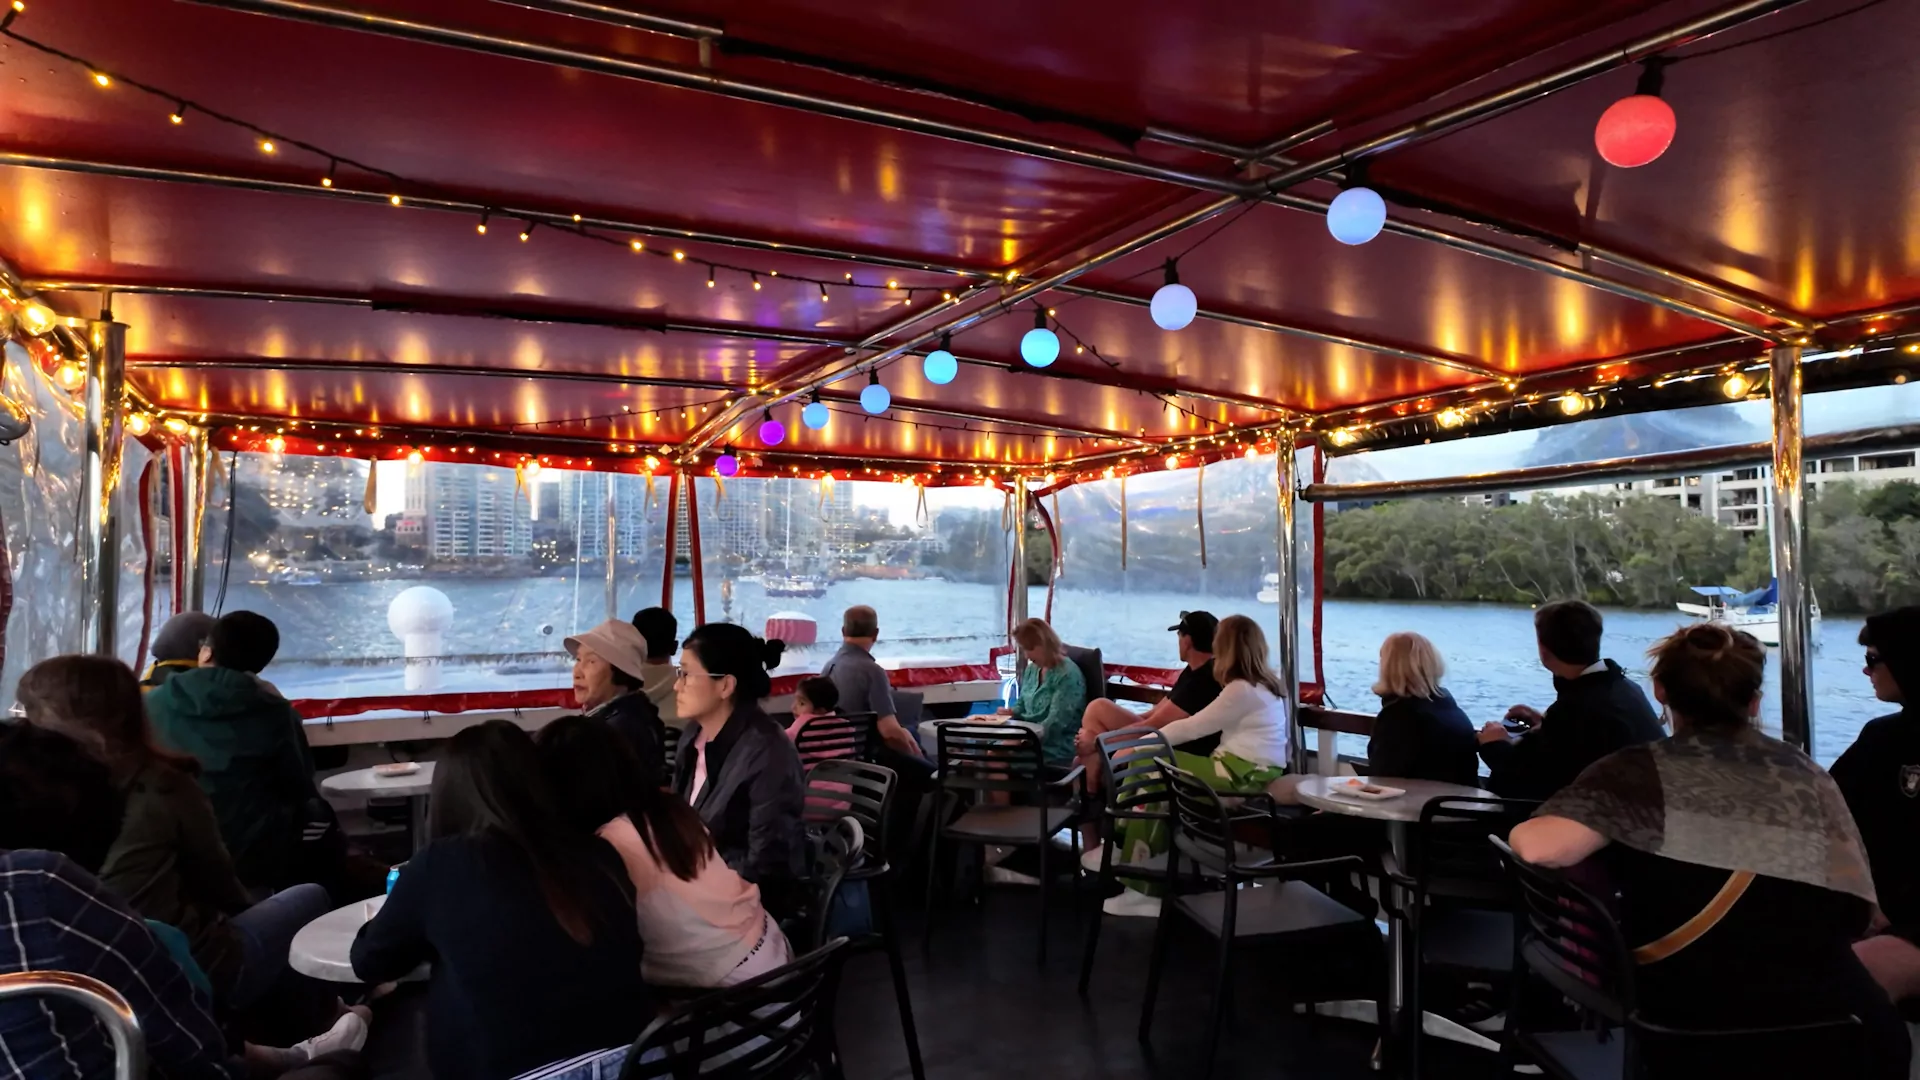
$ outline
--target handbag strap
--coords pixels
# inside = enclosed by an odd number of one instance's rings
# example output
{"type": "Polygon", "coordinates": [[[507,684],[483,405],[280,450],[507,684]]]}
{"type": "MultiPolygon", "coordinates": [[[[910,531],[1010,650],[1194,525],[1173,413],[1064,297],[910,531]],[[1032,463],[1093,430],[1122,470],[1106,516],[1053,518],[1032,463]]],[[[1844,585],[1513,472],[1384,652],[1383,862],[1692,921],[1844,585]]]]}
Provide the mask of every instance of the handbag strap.
{"type": "Polygon", "coordinates": [[[1730,874],[1727,880],[1701,910],[1677,928],[1651,943],[1635,948],[1631,954],[1638,965],[1648,965],[1670,957],[1695,942],[1721,921],[1752,884],[1756,875],[1750,871],[1737,871],[1730,874]]]}

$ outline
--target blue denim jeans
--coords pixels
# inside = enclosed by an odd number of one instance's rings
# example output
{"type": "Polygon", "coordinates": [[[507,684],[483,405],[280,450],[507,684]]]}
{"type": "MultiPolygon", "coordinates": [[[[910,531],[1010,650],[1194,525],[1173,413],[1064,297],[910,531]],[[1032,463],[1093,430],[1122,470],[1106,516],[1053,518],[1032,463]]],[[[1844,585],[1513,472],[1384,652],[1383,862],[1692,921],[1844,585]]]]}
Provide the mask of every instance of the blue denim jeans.
{"type": "Polygon", "coordinates": [[[326,889],[317,884],[308,883],[291,887],[268,897],[232,918],[231,924],[238,932],[243,954],[242,967],[229,996],[228,1004],[235,1009],[244,1008],[264,996],[286,969],[291,941],[301,928],[331,910],[334,905],[326,889]]]}

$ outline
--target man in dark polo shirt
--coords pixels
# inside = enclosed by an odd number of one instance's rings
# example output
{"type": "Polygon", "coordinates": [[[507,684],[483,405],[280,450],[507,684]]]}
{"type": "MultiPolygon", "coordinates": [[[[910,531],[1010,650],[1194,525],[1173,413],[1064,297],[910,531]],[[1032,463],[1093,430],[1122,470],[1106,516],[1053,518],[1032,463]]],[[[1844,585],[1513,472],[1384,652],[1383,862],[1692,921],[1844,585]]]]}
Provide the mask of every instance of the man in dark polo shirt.
{"type": "MultiPolygon", "coordinates": [[[[1169,693],[1143,714],[1133,712],[1110,700],[1096,698],[1086,709],[1076,741],[1076,751],[1088,771],[1089,781],[1097,785],[1099,776],[1099,753],[1096,740],[1100,734],[1124,728],[1143,726],[1158,729],[1175,720],[1191,716],[1212,702],[1222,689],[1213,674],[1213,638],[1219,621],[1208,611],[1181,612],[1180,621],[1167,629],[1177,633],[1178,655],[1184,666],[1169,693]]],[[[1189,752],[1209,755],[1218,743],[1218,735],[1211,735],[1177,747],[1189,752]]]]}

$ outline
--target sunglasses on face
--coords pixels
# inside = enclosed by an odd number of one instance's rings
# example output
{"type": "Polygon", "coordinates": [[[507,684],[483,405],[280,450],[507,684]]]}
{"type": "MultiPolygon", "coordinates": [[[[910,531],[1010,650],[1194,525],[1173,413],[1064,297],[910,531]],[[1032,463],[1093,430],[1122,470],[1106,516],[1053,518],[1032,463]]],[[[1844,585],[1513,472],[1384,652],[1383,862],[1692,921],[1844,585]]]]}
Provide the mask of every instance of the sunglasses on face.
{"type": "Polygon", "coordinates": [[[1878,666],[1883,663],[1883,659],[1881,655],[1874,651],[1869,650],[1865,654],[1865,666],[1870,669],[1878,666]]]}

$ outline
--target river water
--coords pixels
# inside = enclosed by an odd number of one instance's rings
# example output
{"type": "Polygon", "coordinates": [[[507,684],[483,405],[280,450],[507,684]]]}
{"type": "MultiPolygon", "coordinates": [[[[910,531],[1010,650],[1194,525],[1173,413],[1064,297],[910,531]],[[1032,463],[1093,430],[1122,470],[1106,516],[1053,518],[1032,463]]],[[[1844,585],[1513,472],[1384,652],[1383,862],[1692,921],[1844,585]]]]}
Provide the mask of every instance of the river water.
{"type": "MultiPolygon", "coordinates": [[[[429,581],[345,581],[307,587],[230,583],[225,610],[254,609],[276,620],[282,630],[282,660],[268,673],[290,697],[343,697],[396,693],[402,689],[399,641],[388,626],[388,604],[412,585],[428,584],[446,594],[455,610],[442,652],[476,659],[445,668],[443,690],[484,690],[564,685],[562,639],[575,628],[591,626],[606,615],[602,582],[548,577],[517,579],[436,578],[429,581]],[[547,654],[503,660],[501,654],[547,654]]],[[[1529,609],[1523,606],[1329,600],[1323,607],[1323,664],[1331,703],[1372,712],[1378,643],[1394,630],[1416,630],[1436,642],[1448,662],[1447,685],[1476,723],[1497,718],[1513,703],[1544,707],[1553,697],[1549,676],[1538,666],[1529,609]]],[[[820,599],[767,598],[757,581],[737,584],[729,614],[757,631],[775,611],[801,611],[817,619],[824,642],[789,655],[793,670],[815,669],[831,649],[841,610],[852,604],[871,604],[881,615],[881,656],[946,657],[978,663],[1003,632],[1004,587],[933,580],[851,580],[834,583],[820,599]]],[[[1053,623],[1069,643],[1102,647],[1107,661],[1173,667],[1173,637],[1166,630],[1186,608],[1253,615],[1272,633],[1277,611],[1242,594],[1214,596],[1128,589],[1123,575],[1112,590],[1062,589],[1054,599],[1053,623]]],[[[1849,745],[1864,721],[1892,710],[1872,698],[1856,643],[1860,619],[1827,618],[1820,626],[1813,674],[1816,758],[1828,763],[1849,745]]],[[[1609,609],[1605,650],[1645,686],[1646,648],[1683,622],[1679,613],[1609,609]]],[[[624,617],[660,599],[657,578],[645,582],[623,581],[616,610],[624,617]]],[[[683,633],[692,625],[692,585],[682,578],[674,584],[683,633]]],[[[1771,666],[1762,722],[1778,731],[1777,670],[1771,666]]],[[[724,613],[718,586],[709,581],[709,619],[724,613]]],[[[1036,587],[1030,597],[1031,614],[1044,614],[1046,590],[1036,587]]]]}

